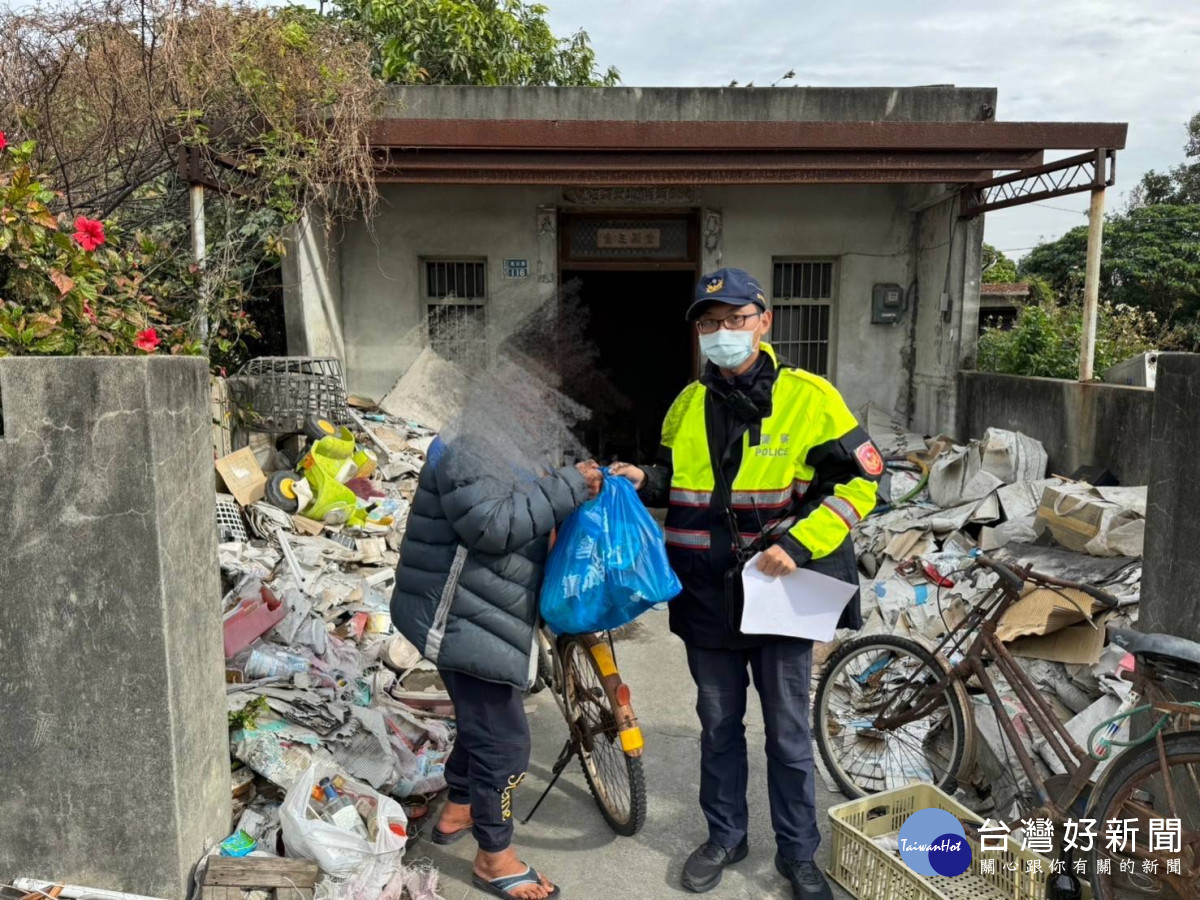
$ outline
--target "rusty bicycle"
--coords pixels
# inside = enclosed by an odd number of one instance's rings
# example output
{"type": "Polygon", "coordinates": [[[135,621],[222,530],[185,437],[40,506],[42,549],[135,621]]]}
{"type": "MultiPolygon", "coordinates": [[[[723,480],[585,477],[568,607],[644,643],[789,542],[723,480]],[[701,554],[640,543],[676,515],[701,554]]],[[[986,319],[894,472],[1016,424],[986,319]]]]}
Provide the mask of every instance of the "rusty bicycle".
{"type": "Polygon", "coordinates": [[[976,728],[969,694],[984,694],[1033,790],[1019,799],[1020,815],[1004,825],[1011,827],[1024,818],[1047,818],[1059,824],[1081,811],[1094,821],[1133,820],[1145,835],[1150,820],[1180,820],[1179,853],[1153,851],[1132,845],[1119,851],[1093,840],[1087,870],[1097,900],[1144,896],[1200,900],[1200,729],[1200,703],[1176,700],[1180,688],[1194,688],[1200,678],[1200,644],[1173,636],[1113,630],[1109,637],[1135,657],[1131,697],[1114,716],[1092,731],[1084,745],[1076,741],[996,634],[997,624],[1028,584],[1059,591],[1088,618],[1116,607],[1117,599],[1093,586],[1062,580],[976,554],[967,571],[971,574],[994,573],[995,581],[935,646],[895,634],[853,638],[836,649],[824,664],[814,697],[814,735],[823,761],[841,791],[852,799],[914,782],[931,783],[950,794],[969,779],[975,762],[976,728]],[[1027,710],[1030,722],[1066,772],[1044,779],[1005,709],[992,674],[998,672],[1027,710]],[[1123,742],[1113,739],[1114,726],[1137,716],[1153,720],[1139,737],[1123,742]],[[1095,601],[1089,611],[1066,592],[1078,591],[1095,601]],[[1118,866],[1121,859],[1154,862],[1152,875],[1149,865],[1118,866]],[[1108,764],[1093,785],[1092,777],[1105,760],[1108,764]]]}

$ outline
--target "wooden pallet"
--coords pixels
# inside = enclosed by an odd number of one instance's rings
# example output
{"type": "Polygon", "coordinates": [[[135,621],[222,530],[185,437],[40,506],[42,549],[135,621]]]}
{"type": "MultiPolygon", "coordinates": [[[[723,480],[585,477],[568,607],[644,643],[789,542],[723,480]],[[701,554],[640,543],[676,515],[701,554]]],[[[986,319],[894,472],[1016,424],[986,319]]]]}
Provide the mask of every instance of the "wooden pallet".
{"type": "Polygon", "coordinates": [[[276,900],[312,900],[319,873],[317,863],[308,860],[284,859],[213,857],[209,860],[200,900],[242,900],[242,890],[274,890],[276,900]]]}

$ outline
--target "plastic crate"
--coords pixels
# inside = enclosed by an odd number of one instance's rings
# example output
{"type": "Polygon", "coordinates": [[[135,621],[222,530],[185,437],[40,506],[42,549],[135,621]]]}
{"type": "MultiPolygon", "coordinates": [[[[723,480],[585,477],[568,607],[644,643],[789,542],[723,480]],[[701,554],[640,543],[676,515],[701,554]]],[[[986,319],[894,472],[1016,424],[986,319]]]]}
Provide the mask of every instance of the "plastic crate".
{"type": "Polygon", "coordinates": [[[340,362],[337,358],[319,357],[261,357],[250,360],[236,375],[226,379],[226,386],[239,429],[278,435],[302,432],[306,417],[316,414],[340,425],[350,423],[345,386],[340,362]]]}
{"type": "MultiPolygon", "coordinates": [[[[1021,849],[1017,842],[1008,837],[1006,850],[981,853],[978,842],[968,838],[974,860],[967,872],[955,877],[926,877],[911,870],[897,854],[873,842],[881,836],[897,837],[901,827],[911,814],[925,808],[940,808],[969,823],[982,824],[983,818],[932,785],[919,784],[883,792],[832,807],[829,811],[832,828],[832,845],[829,875],[859,900],[1044,900],[1051,861],[1038,853],[1021,849]],[[996,859],[996,874],[983,875],[979,872],[979,859],[996,859]],[[1041,859],[1043,872],[1025,873],[1026,860],[1041,859]],[[1016,863],[1016,872],[1005,869],[1016,863]]],[[[1092,896],[1085,876],[1081,876],[1084,899],[1092,896]]]]}

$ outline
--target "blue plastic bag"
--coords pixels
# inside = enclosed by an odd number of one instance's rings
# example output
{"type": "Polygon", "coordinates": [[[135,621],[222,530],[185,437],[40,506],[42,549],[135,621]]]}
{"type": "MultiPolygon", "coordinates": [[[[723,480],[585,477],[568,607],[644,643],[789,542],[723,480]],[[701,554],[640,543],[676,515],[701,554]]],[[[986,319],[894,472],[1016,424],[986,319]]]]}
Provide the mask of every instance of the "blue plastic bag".
{"type": "Polygon", "coordinates": [[[606,474],[600,495],[573,513],[563,524],[548,559],[540,600],[542,616],[554,633],[580,634],[613,629],[626,624],[654,605],[672,599],[683,589],[668,562],[662,531],[638,498],[630,481],[606,474]]]}

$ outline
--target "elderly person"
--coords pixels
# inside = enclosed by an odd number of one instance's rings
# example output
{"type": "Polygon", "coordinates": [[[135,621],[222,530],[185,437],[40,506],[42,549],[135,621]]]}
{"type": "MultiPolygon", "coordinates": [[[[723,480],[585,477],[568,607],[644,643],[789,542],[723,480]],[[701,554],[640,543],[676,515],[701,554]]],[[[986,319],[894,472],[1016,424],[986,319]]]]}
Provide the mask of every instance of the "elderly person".
{"type": "Polygon", "coordinates": [[[519,859],[512,845],[511,791],[523,779],[530,753],[530,735],[521,697],[533,684],[537,661],[538,598],[552,533],[570,513],[599,492],[603,476],[594,461],[561,468],[540,477],[518,471],[485,437],[466,434],[448,441],[436,440],[421,473],[402,547],[391,608],[395,626],[437,666],[456,709],[458,737],[445,769],[450,795],[431,840],[445,845],[472,833],[479,847],[474,862],[474,885],[493,896],[538,900],[560,896],[559,888],[519,859]]]}

